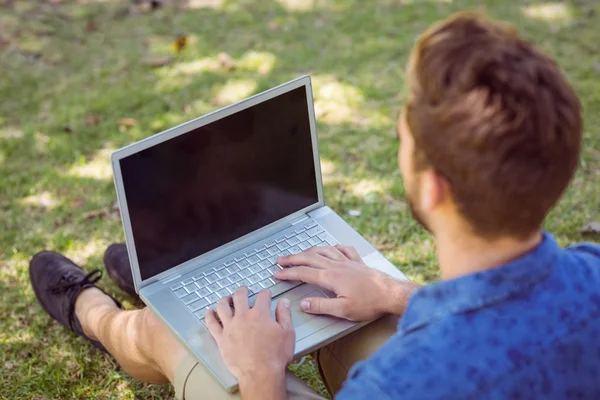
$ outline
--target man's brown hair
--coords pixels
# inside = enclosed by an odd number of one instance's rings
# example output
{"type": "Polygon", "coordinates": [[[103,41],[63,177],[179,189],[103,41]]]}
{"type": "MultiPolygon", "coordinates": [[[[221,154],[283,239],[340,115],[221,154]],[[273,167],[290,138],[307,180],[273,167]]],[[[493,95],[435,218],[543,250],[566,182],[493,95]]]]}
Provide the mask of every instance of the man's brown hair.
{"type": "Polygon", "coordinates": [[[556,63],[517,35],[511,27],[475,13],[459,13],[433,26],[422,35],[412,53],[408,71],[409,93],[405,110],[407,121],[415,142],[414,160],[416,171],[430,167],[449,181],[454,201],[460,212],[476,233],[488,237],[510,236],[521,237],[531,234],[540,228],[547,213],[556,203],[567,186],[578,164],[582,124],[580,102],[556,63]]]}

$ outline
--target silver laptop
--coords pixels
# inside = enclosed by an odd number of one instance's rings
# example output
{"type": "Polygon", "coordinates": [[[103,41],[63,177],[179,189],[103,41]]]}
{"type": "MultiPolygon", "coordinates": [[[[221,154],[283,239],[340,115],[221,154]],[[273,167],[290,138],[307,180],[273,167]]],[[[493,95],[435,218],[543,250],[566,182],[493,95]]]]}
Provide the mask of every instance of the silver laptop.
{"type": "Polygon", "coordinates": [[[315,246],[328,246],[341,243],[355,247],[368,265],[399,279],[407,279],[324,202],[310,77],[305,76],[145,139],[114,152],[112,156],[115,183],[136,290],[147,306],[151,308],[227,390],[236,390],[237,381],[224,365],[217,347],[204,323],[205,309],[240,286],[248,286],[251,297],[264,288],[272,291],[274,307],[282,295],[290,299],[296,335],[295,356],[300,357],[364,325],[325,316],[312,316],[299,310],[299,301],[306,296],[334,296],[330,291],[300,282],[282,282],[272,278],[273,272],[281,268],[276,262],[278,256],[298,253],[315,246]]]}

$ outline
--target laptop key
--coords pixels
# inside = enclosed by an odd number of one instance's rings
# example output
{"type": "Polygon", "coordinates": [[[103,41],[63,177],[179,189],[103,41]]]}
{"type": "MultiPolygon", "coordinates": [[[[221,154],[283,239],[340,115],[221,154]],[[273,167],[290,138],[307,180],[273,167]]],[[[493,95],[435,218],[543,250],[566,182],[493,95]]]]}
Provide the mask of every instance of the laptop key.
{"type": "Polygon", "coordinates": [[[248,269],[244,269],[238,272],[238,273],[242,278],[246,278],[252,274],[250,270],[248,269]]]}
{"type": "Polygon", "coordinates": [[[220,298],[222,298],[230,295],[230,293],[226,288],[224,288],[220,290],[216,293],[220,298]]]}
{"type": "Polygon", "coordinates": [[[250,281],[247,278],[242,280],[236,283],[240,285],[238,286],[247,286],[247,287],[251,285],[250,281]]]}
{"type": "Polygon", "coordinates": [[[213,293],[221,289],[221,286],[216,282],[215,282],[208,285],[207,288],[211,293],[213,293]]]}
{"type": "Polygon", "coordinates": [[[260,261],[260,259],[257,255],[253,255],[249,257],[248,256],[247,262],[248,260],[249,264],[254,264],[260,261]]]}
{"type": "Polygon", "coordinates": [[[243,260],[242,260],[236,264],[239,268],[244,268],[250,265],[249,261],[245,259],[243,260]]]}
{"type": "Polygon", "coordinates": [[[187,285],[193,282],[193,280],[194,279],[191,278],[187,279],[181,282],[183,285],[187,285]]]}
{"type": "Polygon", "coordinates": [[[255,251],[253,250],[251,250],[245,253],[244,254],[245,257],[249,257],[254,254],[255,254],[255,251]]]}
{"type": "Polygon", "coordinates": [[[243,255],[244,254],[240,255],[234,258],[235,262],[238,262],[244,259],[246,257],[243,255]]]}
{"type": "Polygon", "coordinates": [[[285,236],[282,236],[278,238],[274,241],[277,243],[280,243],[284,241],[285,240],[285,236]]]}
{"type": "Polygon", "coordinates": [[[262,287],[263,288],[268,288],[272,286],[274,286],[268,278],[260,282],[260,284],[262,287]]]}
{"type": "Polygon", "coordinates": [[[271,276],[271,274],[269,270],[263,270],[258,273],[259,278],[263,280],[266,279],[271,276]]]}
{"type": "Polygon", "coordinates": [[[213,293],[209,294],[211,295],[206,296],[206,298],[205,298],[209,304],[212,304],[218,301],[219,300],[219,296],[217,294],[213,293]]]}
{"type": "Polygon", "coordinates": [[[211,274],[207,276],[206,277],[206,281],[207,279],[208,283],[213,283],[218,280],[218,276],[217,278],[216,274],[211,274]]]}
{"type": "Polygon", "coordinates": [[[206,312],[206,308],[204,308],[198,311],[194,312],[194,314],[198,319],[202,320],[205,316],[206,312]]]}
{"type": "Polygon", "coordinates": [[[216,272],[216,276],[220,279],[221,279],[229,275],[226,269],[223,269],[223,270],[216,272]]]}
{"type": "Polygon", "coordinates": [[[191,284],[185,286],[185,290],[189,293],[195,292],[198,287],[195,283],[191,283],[191,284]]]}
{"type": "Polygon", "coordinates": [[[276,244],[274,240],[272,241],[271,241],[265,244],[266,249],[267,248],[271,248],[270,247],[275,246],[275,244],[276,244]]]}
{"type": "Polygon", "coordinates": [[[231,275],[227,278],[231,281],[230,282],[234,283],[239,281],[243,278],[237,273],[235,273],[231,275]]]}
{"type": "Polygon", "coordinates": [[[238,286],[235,284],[233,284],[231,285],[226,288],[229,292],[229,293],[233,295],[238,286]]]}
{"type": "Polygon", "coordinates": [[[249,287],[249,294],[254,294],[259,292],[264,288],[257,283],[249,287]]]}
{"type": "MultiPolygon", "coordinates": [[[[254,265],[249,268],[249,271],[253,274],[257,273],[262,270],[260,263],[254,265]]],[[[267,261],[269,260],[265,260],[263,261],[267,261]]]]}
{"type": "Polygon", "coordinates": [[[292,254],[297,254],[301,252],[302,251],[299,246],[294,246],[290,248],[289,251],[292,254]]]}
{"type": "Polygon", "coordinates": [[[259,275],[253,275],[249,277],[248,276],[248,281],[252,284],[258,283],[257,282],[261,279],[257,276],[259,275]]]}
{"type": "Polygon", "coordinates": [[[285,250],[283,251],[278,255],[281,257],[287,256],[291,254],[289,250],[285,250]]]}
{"type": "Polygon", "coordinates": [[[326,242],[322,242],[318,244],[317,247],[328,247],[329,245],[330,244],[326,242]]]}
{"type": "Polygon", "coordinates": [[[203,288],[197,290],[196,292],[200,298],[201,296],[202,298],[207,296],[211,293],[207,288],[203,287],[203,288]]]}
{"type": "Polygon", "coordinates": [[[208,302],[204,299],[200,299],[196,301],[195,301],[189,305],[188,304],[188,309],[189,307],[190,311],[194,312],[201,309],[201,308],[205,308],[208,304],[208,302]]]}
{"type": "Polygon", "coordinates": [[[311,246],[315,246],[322,241],[316,236],[309,239],[308,242],[311,246]]]}
{"type": "Polygon", "coordinates": [[[298,238],[297,237],[293,237],[289,239],[288,238],[287,243],[291,246],[293,246],[299,243],[300,242],[298,238]]]}
{"type": "Polygon", "coordinates": [[[307,242],[309,241],[307,241],[299,244],[298,247],[303,251],[308,249],[313,246],[307,242]]]}
{"type": "Polygon", "coordinates": [[[277,271],[283,269],[277,264],[268,268],[267,271],[269,271],[271,275],[275,273],[277,271]]]}
{"type": "MultiPolygon", "coordinates": [[[[260,266],[260,270],[264,269],[268,267],[273,264],[269,259],[267,259],[262,261],[257,265],[260,266]]],[[[256,272],[258,272],[257,270],[256,272]]]]}
{"type": "Polygon", "coordinates": [[[267,248],[267,252],[272,256],[277,254],[281,251],[275,246],[274,246],[268,249],[267,248]]]}
{"type": "Polygon", "coordinates": [[[298,240],[302,242],[308,240],[309,238],[308,234],[304,232],[301,232],[297,237],[298,240]]]}
{"type": "Polygon", "coordinates": [[[175,291],[183,287],[183,284],[182,283],[178,283],[178,284],[173,285],[169,288],[173,291],[175,291]]]}
{"type": "Polygon", "coordinates": [[[306,233],[311,237],[315,236],[325,231],[319,226],[315,226],[307,231],[306,233]]]}
{"type": "Polygon", "coordinates": [[[313,226],[317,226],[317,223],[313,221],[311,221],[304,225],[305,230],[306,229],[309,229],[315,227],[313,226]]]}
{"type": "Polygon", "coordinates": [[[180,298],[181,298],[187,295],[188,293],[184,288],[180,288],[174,292],[177,297],[180,298]]]}
{"type": "Polygon", "coordinates": [[[260,259],[262,260],[267,258],[271,255],[265,250],[262,251],[257,254],[260,259]]]}
{"type": "Polygon", "coordinates": [[[287,241],[285,241],[284,242],[277,244],[277,246],[276,247],[280,250],[278,251],[283,251],[289,248],[290,247],[287,243],[287,241]]]}
{"type": "Polygon", "coordinates": [[[197,294],[196,293],[192,293],[185,296],[181,298],[181,299],[185,305],[187,305],[199,298],[197,294]]]}
{"type": "Polygon", "coordinates": [[[233,260],[226,261],[224,264],[224,266],[230,266],[234,264],[235,262],[235,260],[231,259],[233,260]]]}

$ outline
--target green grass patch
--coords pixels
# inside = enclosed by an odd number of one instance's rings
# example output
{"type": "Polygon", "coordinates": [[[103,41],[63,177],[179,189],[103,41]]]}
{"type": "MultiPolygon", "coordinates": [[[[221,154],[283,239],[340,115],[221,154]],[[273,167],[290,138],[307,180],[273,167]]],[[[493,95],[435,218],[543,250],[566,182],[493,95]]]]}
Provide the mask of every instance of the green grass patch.
{"type": "MultiPolygon", "coordinates": [[[[113,1],[15,0],[0,4],[0,170],[0,398],[31,399],[172,398],[171,387],[141,384],[129,377],[111,360],[49,319],[37,303],[28,281],[28,261],[33,254],[45,248],[63,252],[87,269],[102,268],[102,254],[108,243],[124,240],[119,219],[113,208],[115,197],[108,155],[117,148],[303,74],[313,75],[327,202],[407,274],[421,283],[438,279],[433,240],[410,217],[396,163],[397,142],[394,136],[395,118],[403,103],[405,62],[416,37],[430,23],[460,9],[482,8],[492,16],[512,22],[524,36],[531,39],[561,63],[581,98],[585,109],[585,134],[581,166],[566,196],[548,218],[547,226],[563,245],[582,240],[578,227],[599,217],[600,179],[600,49],[597,44],[600,6],[592,0],[546,3],[526,1],[270,0],[190,0],[188,8],[165,7],[154,12],[129,13],[129,3],[113,1]],[[171,46],[178,33],[187,35],[187,46],[176,55],[171,46]],[[172,59],[166,65],[157,66],[166,55],[172,59]],[[350,216],[349,210],[360,210],[360,216],[350,216]]],[[[320,389],[314,365],[308,360],[294,367],[298,375],[320,389]]],[[[116,297],[127,300],[106,277],[100,284],[116,297]]]]}

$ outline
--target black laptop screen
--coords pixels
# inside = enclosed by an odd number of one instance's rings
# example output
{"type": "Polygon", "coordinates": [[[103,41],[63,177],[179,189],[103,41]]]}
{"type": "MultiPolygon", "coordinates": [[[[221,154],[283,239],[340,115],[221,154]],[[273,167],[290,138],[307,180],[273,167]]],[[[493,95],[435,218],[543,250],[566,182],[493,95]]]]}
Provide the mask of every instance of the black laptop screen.
{"type": "Polygon", "coordinates": [[[302,209],[318,201],[306,91],[303,86],[294,90],[124,158],[120,162],[125,192],[142,280],[147,279],[302,209]]]}

